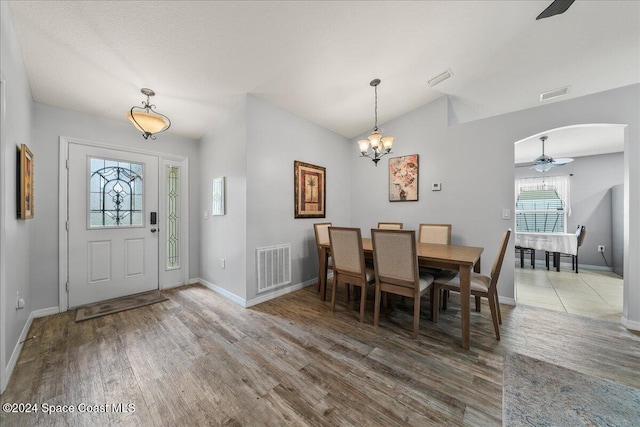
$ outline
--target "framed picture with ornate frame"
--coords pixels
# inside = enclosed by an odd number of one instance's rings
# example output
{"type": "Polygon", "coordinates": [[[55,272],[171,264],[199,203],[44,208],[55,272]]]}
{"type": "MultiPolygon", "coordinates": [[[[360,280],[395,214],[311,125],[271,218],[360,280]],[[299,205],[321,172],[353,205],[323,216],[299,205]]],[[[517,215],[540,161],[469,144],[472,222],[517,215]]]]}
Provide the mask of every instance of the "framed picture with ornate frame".
{"type": "Polygon", "coordinates": [[[418,201],[418,188],[419,158],[418,154],[410,155],[392,158],[389,159],[389,201],[393,202],[402,201],[418,201]]]}
{"type": "Polygon", "coordinates": [[[299,161],[294,161],[294,218],[325,218],[326,214],[325,208],[326,198],[326,168],[310,164],[299,161]]]}
{"type": "Polygon", "coordinates": [[[34,158],[32,153],[26,145],[22,144],[20,149],[19,160],[19,173],[20,177],[19,200],[19,208],[18,217],[22,219],[31,219],[34,215],[34,158]]]}

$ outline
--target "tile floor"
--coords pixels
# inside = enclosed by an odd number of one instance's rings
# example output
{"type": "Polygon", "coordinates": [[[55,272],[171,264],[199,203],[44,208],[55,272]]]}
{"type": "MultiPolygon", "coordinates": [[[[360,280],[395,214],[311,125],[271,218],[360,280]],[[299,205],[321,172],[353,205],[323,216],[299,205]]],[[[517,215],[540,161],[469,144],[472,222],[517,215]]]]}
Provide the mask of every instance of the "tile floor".
{"type": "Polygon", "coordinates": [[[518,259],[515,270],[516,292],[517,303],[609,321],[619,322],[622,314],[623,280],[620,276],[610,271],[581,269],[578,274],[563,265],[561,271],[548,270],[542,265],[536,265],[535,270],[525,263],[525,268],[520,268],[518,259]]]}

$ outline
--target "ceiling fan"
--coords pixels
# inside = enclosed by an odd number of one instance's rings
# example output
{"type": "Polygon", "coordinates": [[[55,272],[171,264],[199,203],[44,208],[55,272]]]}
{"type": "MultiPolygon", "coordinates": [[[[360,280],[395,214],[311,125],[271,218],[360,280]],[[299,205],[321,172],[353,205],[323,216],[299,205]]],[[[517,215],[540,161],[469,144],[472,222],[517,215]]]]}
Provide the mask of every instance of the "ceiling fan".
{"type": "Polygon", "coordinates": [[[564,13],[574,2],[576,0],[555,0],[538,16],[537,16],[536,20],[547,18],[552,16],[564,13]]]}
{"type": "Polygon", "coordinates": [[[542,155],[538,157],[531,163],[517,165],[517,167],[531,167],[537,171],[541,172],[545,172],[549,170],[555,166],[561,166],[574,161],[574,158],[559,158],[555,159],[547,155],[545,155],[544,150],[545,141],[548,139],[548,136],[541,136],[540,139],[542,143],[542,155]]]}

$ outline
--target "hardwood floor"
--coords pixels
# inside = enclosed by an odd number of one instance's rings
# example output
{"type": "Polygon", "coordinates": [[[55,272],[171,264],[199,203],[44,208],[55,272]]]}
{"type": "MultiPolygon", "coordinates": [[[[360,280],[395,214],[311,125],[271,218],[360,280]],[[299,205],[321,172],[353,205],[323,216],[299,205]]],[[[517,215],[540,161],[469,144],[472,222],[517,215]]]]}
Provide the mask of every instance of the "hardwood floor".
{"type": "Polygon", "coordinates": [[[375,425],[394,426],[417,425],[501,425],[502,412],[503,362],[505,352],[517,352],[571,369],[634,387],[640,387],[640,336],[617,324],[531,307],[502,307],[502,341],[495,341],[488,306],[483,303],[482,313],[471,313],[471,351],[460,348],[460,323],[457,297],[452,295],[448,310],[441,313],[438,325],[429,321],[428,303],[423,306],[419,340],[412,340],[412,301],[382,313],[379,329],[372,326],[373,300],[368,301],[364,324],[360,324],[353,304],[340,303],[332,314],[329,302],[321,302],[313,286],[245,310],[202,286],[194,285],[165,292],[170,301],[75,324],[72,312],[34,320],[29,336],[37,337],[26,342],[6,392],[0,399],[3,404],[16,402],[61,405],[135,404],[135,412],[101,412],[65,413],[0,414],[0,425],[137,425],[148,426],[201,425],[375,425]]]}

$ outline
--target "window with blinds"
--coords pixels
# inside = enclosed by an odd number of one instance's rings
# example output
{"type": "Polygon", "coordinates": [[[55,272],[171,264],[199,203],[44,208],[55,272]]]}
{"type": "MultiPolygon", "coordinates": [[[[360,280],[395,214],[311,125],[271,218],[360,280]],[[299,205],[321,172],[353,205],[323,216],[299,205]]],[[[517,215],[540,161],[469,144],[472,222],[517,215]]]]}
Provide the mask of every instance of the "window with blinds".
{"type": "Polygon", "coordinates": [[[568,207],[568,177],[553,177],[553,179],[545,178],[526,178],[516,180],[516,232],[538,232],[542,233],[565,232],[567,215],[569,211],[568,207]]]}

